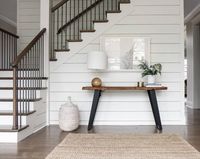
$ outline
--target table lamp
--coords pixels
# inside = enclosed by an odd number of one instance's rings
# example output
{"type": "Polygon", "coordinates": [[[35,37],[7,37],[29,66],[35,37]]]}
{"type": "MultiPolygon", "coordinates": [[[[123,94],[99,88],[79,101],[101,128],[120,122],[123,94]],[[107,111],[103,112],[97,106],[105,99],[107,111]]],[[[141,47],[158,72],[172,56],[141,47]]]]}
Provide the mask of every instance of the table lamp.
{"type": "MultiPolygon", "coordinates": [[[[92,51],[88,53],[88,62],[87,60],[88,69],[95,70],[103,70],[107,69],[107,54],[103,52],[99,51],[92,51]]],[[[100,78],[96,77],[92,80],[92,82],[91,83],[93,87],[100,87],[102,84],[102,82],[100,78]]]]}

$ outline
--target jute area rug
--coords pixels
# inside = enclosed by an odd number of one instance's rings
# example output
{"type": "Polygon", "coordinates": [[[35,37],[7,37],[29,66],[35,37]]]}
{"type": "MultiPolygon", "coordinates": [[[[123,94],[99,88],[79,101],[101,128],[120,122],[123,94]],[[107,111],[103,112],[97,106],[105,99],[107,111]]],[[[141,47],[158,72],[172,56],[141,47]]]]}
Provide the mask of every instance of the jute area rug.
{"type": "Polygon", "coordinates": [[[180,137],[176,135],[159,135],[161,134],[153,135],[144,135],[122,134],[69,134],[47,157],[46,159],[200,159],[200,153],[196,150],[184,140],[180,137]]]}

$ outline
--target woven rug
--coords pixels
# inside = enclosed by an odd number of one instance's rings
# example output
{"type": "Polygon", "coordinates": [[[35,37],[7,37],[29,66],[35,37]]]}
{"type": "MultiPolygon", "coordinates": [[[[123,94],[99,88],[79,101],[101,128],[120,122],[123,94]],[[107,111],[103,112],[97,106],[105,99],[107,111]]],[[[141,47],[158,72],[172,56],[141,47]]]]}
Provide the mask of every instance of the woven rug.
{"type": "Polygon", "coordinates": [[[159,135],[161,134],[153,135],[149,135],[117,134],[69,134],[47,157],[46,159],[200,159],[200,153],[196,150],[184,140],[180,137],[176,135],[159,135]]]}

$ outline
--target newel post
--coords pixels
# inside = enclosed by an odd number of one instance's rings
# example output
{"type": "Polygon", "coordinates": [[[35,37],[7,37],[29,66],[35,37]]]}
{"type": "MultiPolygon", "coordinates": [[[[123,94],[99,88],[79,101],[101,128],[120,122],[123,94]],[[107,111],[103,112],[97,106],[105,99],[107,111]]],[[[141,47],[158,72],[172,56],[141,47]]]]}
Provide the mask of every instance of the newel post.
{"type": "MultiPolygon", "coordinates": [[[[50,69],[49,62],[49,51],[50,44],[49,46],[50,40],[49,42],[50,35],[49,37],[50,31],[49,32],[50,24],[50,14],[51,0],[40,0],[40,28],[46,28],[46,32],[44,38],[44,67],[44,77],[49,77],[49,67],[50,69]]],[[[49,106],[49,90],[48,88],[46,91],[46,101],[44,101],[44,106],[46,106],[46,113],[47,111],[46,122],[48,126],[49,124],[49,106]]],[[[47,79],[47,85],[49,89],[49,83],[49,82],[47,79]]]]}
{"type": "Polygon", "coordinates": [[[46,32],[44,38],[44,64],[45,68],[44,69],[45,77],[48,77],[49,73],[49,50],[50,52],[49,46],[50,48],[49,44],[50,36],[49,37],[50,31],[49,33],[50,23],[50,0],[40,0],[40,29],[46,28],[46,32]]]}
{"type": "Polygon", "coordinates": [[[17,66],[14,66],[13,69],[13,130],[17,130],[18,128],[18,70],[17,66]]]}

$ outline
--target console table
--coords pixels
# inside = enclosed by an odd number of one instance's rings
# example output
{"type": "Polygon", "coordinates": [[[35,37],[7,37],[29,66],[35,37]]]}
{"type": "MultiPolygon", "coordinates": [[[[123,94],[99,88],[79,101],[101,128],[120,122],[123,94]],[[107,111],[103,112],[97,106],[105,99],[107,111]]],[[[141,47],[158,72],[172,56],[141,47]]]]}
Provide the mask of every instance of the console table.
{"type": "Polygon", "coordinates": [[[100,97],[102,93],[102,91],[146,91],[148,94],[152,110],[153,113],[156,126],[156,127],[158,130],[162,130],[162,124],[161,122],[159,110],[157,101],[156,92],[154,91],[159,90],[167,90],[167,87],[147,87],[125,86],[117,86],[115,87],[111,86],[107,86],[95,87],[90,86],[86,87],[83,87],[82,90],[90,90],[94,91],[93,101],[92,104],[89,121],[88,128],[88,130],[91,130],[93,128],[93,124],[94,120],[98,105],[100,97]]]}

